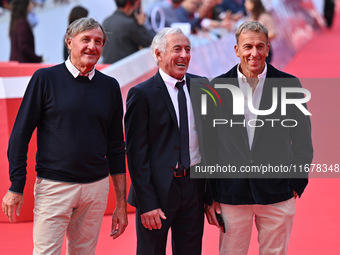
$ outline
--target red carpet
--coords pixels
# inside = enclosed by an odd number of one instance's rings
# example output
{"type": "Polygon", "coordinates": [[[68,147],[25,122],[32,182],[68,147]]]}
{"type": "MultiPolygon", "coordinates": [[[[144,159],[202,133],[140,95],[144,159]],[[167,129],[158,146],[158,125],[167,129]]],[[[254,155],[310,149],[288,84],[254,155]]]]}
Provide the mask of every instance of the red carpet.
{"type": "MultiPolygon", "coordinates": [[[[340,255],[340,243],[339,239],[340,229],[340,172],[336,178],[311,178],[305,193],[297,202],[297,210],[288,255],[340,255]]],[[[335,83],[327,79],[314,79],[312,86],[308,80],[304,86],[312,92],[312,98],[308,105],[311,112],[313,139],[315,153],[314,164],[340,164],[340,137],[338,133],[340,129],[340,106],[339,102],[340,88],[340,82],[335,83]]],[[[339,66],[340,53],[339,49],[340,41],[340,21],[338,12],[334,26],[331,30],[326,30],[306,45],[294,58],[285,70],[301,78],[311,78],[340,77],[339,66]]],[[[136,244],[134,215],[130,213],[128,226],[125,233],[117,240],[113,240],[109,237],[111,222],[111,216],[105,216],[103,222],[96,254],[100,255],[117,254],[135,255],[136,244]]],[[[32,223],[19,223],[13,224],[2,223],[0,231],[1,235],[0,244],[0,254],[13,255],[32,254],[32,223]]],[[[218,229],[206,224],[203,245],[203,255],[213,255],[218,254],[218,229]]],[[[255,229],[254,231],[249,252],[249,255],[259,254],[255,229]]],[[[167,251],[171,251],[170,244],[167,251]]],[[[66,250],[63,246],[63,255],[66,250]]]]}

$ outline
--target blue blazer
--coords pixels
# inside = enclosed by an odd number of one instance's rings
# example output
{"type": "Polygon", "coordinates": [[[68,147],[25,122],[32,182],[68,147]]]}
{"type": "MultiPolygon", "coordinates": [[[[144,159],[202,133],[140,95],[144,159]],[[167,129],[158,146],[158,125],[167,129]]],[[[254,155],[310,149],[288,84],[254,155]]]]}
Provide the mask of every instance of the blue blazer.
{"type": "MultiPolygon", "coordinates": [[[[218,125],[214,132],[217,146],[213,153],[214,157],[209,159],[211,164],[234,165],[240,169],[241,166],[280,165],[290,166],[291,165],[303,166],[311,163],[313,156],[313,150],[311,136],[311,126],[309,116],[305,116],[295,105],[287,105],[287,116],[281,116],[281,101],[280,92],[282,87],[301,87],[299,80],[295,77],[289,74],[279,71],[271,65],[267,63],[267,74],[260,103],[260,109],[265,110],[270,108],[272,104],[272,88],[277,87],[279,92],[277,109],[273,113],[268,116],[258,116],[257,119],[262,121],[266,124],[261,127],[256,127],[252,147],[249,148],[247,129],[242,125],[218,125]],[[284,127],[280,124],[283,119],[293,119],[297,121],[298,125],[294,127],[284,127]],[[281,121],[276,121],[274,127],[265,119],[278,119],[281,121]]],[[[287,200],[293,196],[293,191],[297,192],[300,197],[308,182],[308,174],[304,174],[298,178],[293,175],[288,178],[286,174],[283,179],[279,172],[276,178],[222,178],[209,180],[209,186],[214,200],[221,203],[237,205],[240,204],[270,204],[287,200]]],[[[230,92],[226,89],[224,93],[220,93],[224,105],[223,112],[219,112],[215,111],[218,117],[240,123],[244,120],[244,115],[233,115],[233,99],[230,92]]],[[[221,83],[217,81],[222,78],[227,80],[235,86],[239,87],[237,76],[237,65],[228,72],[214,79],[212,83],[221,83]]],[[[293,97],[301,97],[300,93],[293,93],[293,97]]]]}
{"type": "MultiPolygon", "coordinates": [[[[180,137],[175,110],[166,86],[158,71],[154,76],[130,89],[127,98],[126,106],[125,123],[126,145],[128,166],[131,179],[131,186],[128,198],[129,204],[138,208],[141,214],[158,208],[165,208],[165,206],[171,182],[174,177],[174,170],[179,159],[180,137]]],[[[195,78],[199,76],[187,74],[186,77],[188,88],[190,88],[190,78],[195,78]]]]}

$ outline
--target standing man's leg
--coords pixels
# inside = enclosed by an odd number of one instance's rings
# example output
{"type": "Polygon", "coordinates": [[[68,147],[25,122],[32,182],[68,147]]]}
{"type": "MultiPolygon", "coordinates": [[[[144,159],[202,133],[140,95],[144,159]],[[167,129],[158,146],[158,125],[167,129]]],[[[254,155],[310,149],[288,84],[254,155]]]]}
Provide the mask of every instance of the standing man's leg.
{"type": "Polygon", "coordinates": [[[70,221],[73,209],[77,203],[80,190],[80,186],[77,184],[72,184],[48,180],[37,178],[34,191],[35,200],[34,211],[33,236],[34,249],[33,252],[34,255],[53,254],[60,254],[65,232],[70,221]]]}
{"type": "Polygon", "coordinates": [[[220,231],[219,252],[220,255],[247,255],[249,247],[251,237],[253,222],[253,205],[234,205],[220,204],[220,205],[225,226],[225,233],[221,232],[220,231]]]}
{"type": "Polygon", "coordinates": [[[273,204],[265,205],[257,205],[255,211],[255,222],[258,230],[259,250],[259,255],[286,255],[288,250],[288,246],[290,235],[292,230],[295,212],[296,199],[294,197],[289,200],[273,204]]]}
{"type": "Polygon", "coordinates": [[[74,208],[70,222],[66,232],[67,236],[67,254],[86,254],[90,255],[95,254],[96,247],[101,227],[102,220],[106,209],[109,190],[109,177],[93,183],[85,184],[81,184],[81,193],[80,193],[78,206],[74,208]]]}
{"type": "Polygon", "coordinates": [[[141,217],[138,208],[136,208],[136,222],[137,244],[137,255],[166,255],[166,249],[168,233],[170,227],[179,209],[180,205],[180,193],[175,184],[173,180],[169,190],[169,194],[167,200],[167,208],[162,208],[166,218],[165,220],[161,219],[162,226],[161,229],[156,229],[150,230],[144,227],[141,221],[141,217]]]}
{"type": "Polygon", "coordinates": [[[164,212],[167,220],[162,220],[162,228],[160,229],[148,230],[142,225],[138,208],[136,211],[137,248],[137,255],[165,255],[166,251],[166,247],[169,228],[171,227],[172,231],[173,254],[177,255],[186,254],[184,255],[191,254],[192,255],[201,254],[201,250],[204,219],[204,203],[203,199],[204,189],[204,180],[191,180],[189,176],[176,178],[172,181],[164,212]],[[186,209],[190,207],[190,211],[186,209]]]}
{"type": "Polygon", "coordinates": [[[202,242],[204,222],[204,189],[205,181],[201,179],[191,179],[188,175],[187,177],[176,178],[172,181],[175,183],[179,193],[177,200],[180,207],[173,222],[171,227],[172,233],[172,247],[174,255],[200,255],[202,250],[202,242]]]}
{"type": "Polygon", "coordinates": [[[162,225],[161,229],[156,229],[150,230],[144,227],[141,221],[141,217],[139,213],[138,208],[136,208],[136,222],[137,244],[137,255],[166,255],[166,249],[167,239],[169,227],[169,222],[170,220],[165,212],[167,219],[162,221],[162,225]]]}

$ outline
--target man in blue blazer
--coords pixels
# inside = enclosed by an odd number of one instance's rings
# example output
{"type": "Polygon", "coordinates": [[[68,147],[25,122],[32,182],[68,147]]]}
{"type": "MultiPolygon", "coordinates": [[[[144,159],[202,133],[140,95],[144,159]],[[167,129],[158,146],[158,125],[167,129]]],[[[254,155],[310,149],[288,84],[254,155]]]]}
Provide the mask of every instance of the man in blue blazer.
{"type": "MultiPolygon", "coordinates": [[[[305,104],[301,104],[299,109],[295,104],[286,104],[286,115],[282,114],[281,99],[283,89],[294,90],[302,90],[301,85],[298,78],[280,71],[264,61],[269,52],[268,34],[267,29],[257,22],[250,21],[242,24],[236,32],[236,40],[235,51],[241,62],[225,74],[213,79],[213,87],[217,84],[232,84],[235,90],[242,90],[246,103],[250,98],[254,109],[244,103],[244,114],[238,115],[234,114],[233,104],[236,100],[230,90],[219,91],[223,105],[223,111],[215,110],[215,117],[224,120],[228,120],[228,124],[222,125],[217,125],[214,133],[218,136],[214,162],[220,165],[229,165],[235,167],[236,171],[234,176],[226,174],[227,178],[211,179],[209,185],[213,201],[206,208],[206,212],[209,223],[219,226],[215,213],[221,215],[224,221],[225,231],[220,233],[220,254],[247,255],[254,219],[257,228],[260,254],[287,254],[289,239],[292,229],[295,212],[295,199],[302,194],[308,182],[308,174],[304,173],[297,175],[287,173],[288,169],[295,170],[308,169],[313,157],[313,152],[310,121],[305,104]],[[265,167],[277,170],[274,175],[254,174],[251,169],[265,170],[265,167]],[[277,93],[277,108],[261,116],[258,111],[270,110],[275,103],[272,95],[277,93]],[[304,108],[304,113],[300,108],[304,108]]],[[[302,93],[293,92],[286,96],[294,100],[302,100],[302,93]]]]}
{"type": "Polygon", "coordinates": [[[201,254],[204,217],[204,204],[203,200],[205,181],[201,179],[190,179],[189,167],[199,164],[201,160],[197,130],[189,95],[190,81],[194,76],[186,73],[190,59],[190,42],[179,28],[164,28],[154,37],[151,48],[160,70],[151,78],[130,89],[127,98],[127,103],[125,119],[125,127],[128,163],[131,180],[131,188],[129,193],[128,202],[136,208],[137,255],[165,254],[168,231],[171,226],[172,233],[172,245],[173,253],[178,255],[201,254]]]}

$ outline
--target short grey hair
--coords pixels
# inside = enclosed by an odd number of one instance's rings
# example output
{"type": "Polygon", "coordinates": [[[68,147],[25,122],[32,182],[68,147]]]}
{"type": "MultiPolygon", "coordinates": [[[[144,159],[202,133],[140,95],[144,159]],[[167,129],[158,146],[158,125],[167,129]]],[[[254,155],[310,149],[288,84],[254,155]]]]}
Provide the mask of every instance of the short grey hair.
{"type": "Polygon", "coordinates": [[[177,34],[186,36],[180,28],[172,27],[174,28],[166,27],[165,27],[158,32],[153,39],[151,46],[151,50],[154,58],[158,66],[158,60],[156,55],[155,52],[156,49],[163,53],[166,51],[167,41],[167,36],[170,35],[177,34]]]}
{"type": "Polygon", "coordinates": [[[238,44],[240,35],[243,32],[253,31],[259,33],[263,32],[265,35],[267,40],[267,44],[269,42],[268,37],[268,30],[260,23],[256,21],[246,21],[239,26],[235,34],[237,44],[238,44]]]}
{"type": "Polygon", "coordinates": [[[69,25],[66,31],[65,37],[64,40],[67,47],[67,39],[75,37],[76,35],[85,31],[93,29],[98,27],[102,30],[103,34],[103,45],[104,45],[106,41],[106,37],[107,37],[105,32],[104,29],[101,24],[92,18],[85,17],[76,20],[69,25]]]}

